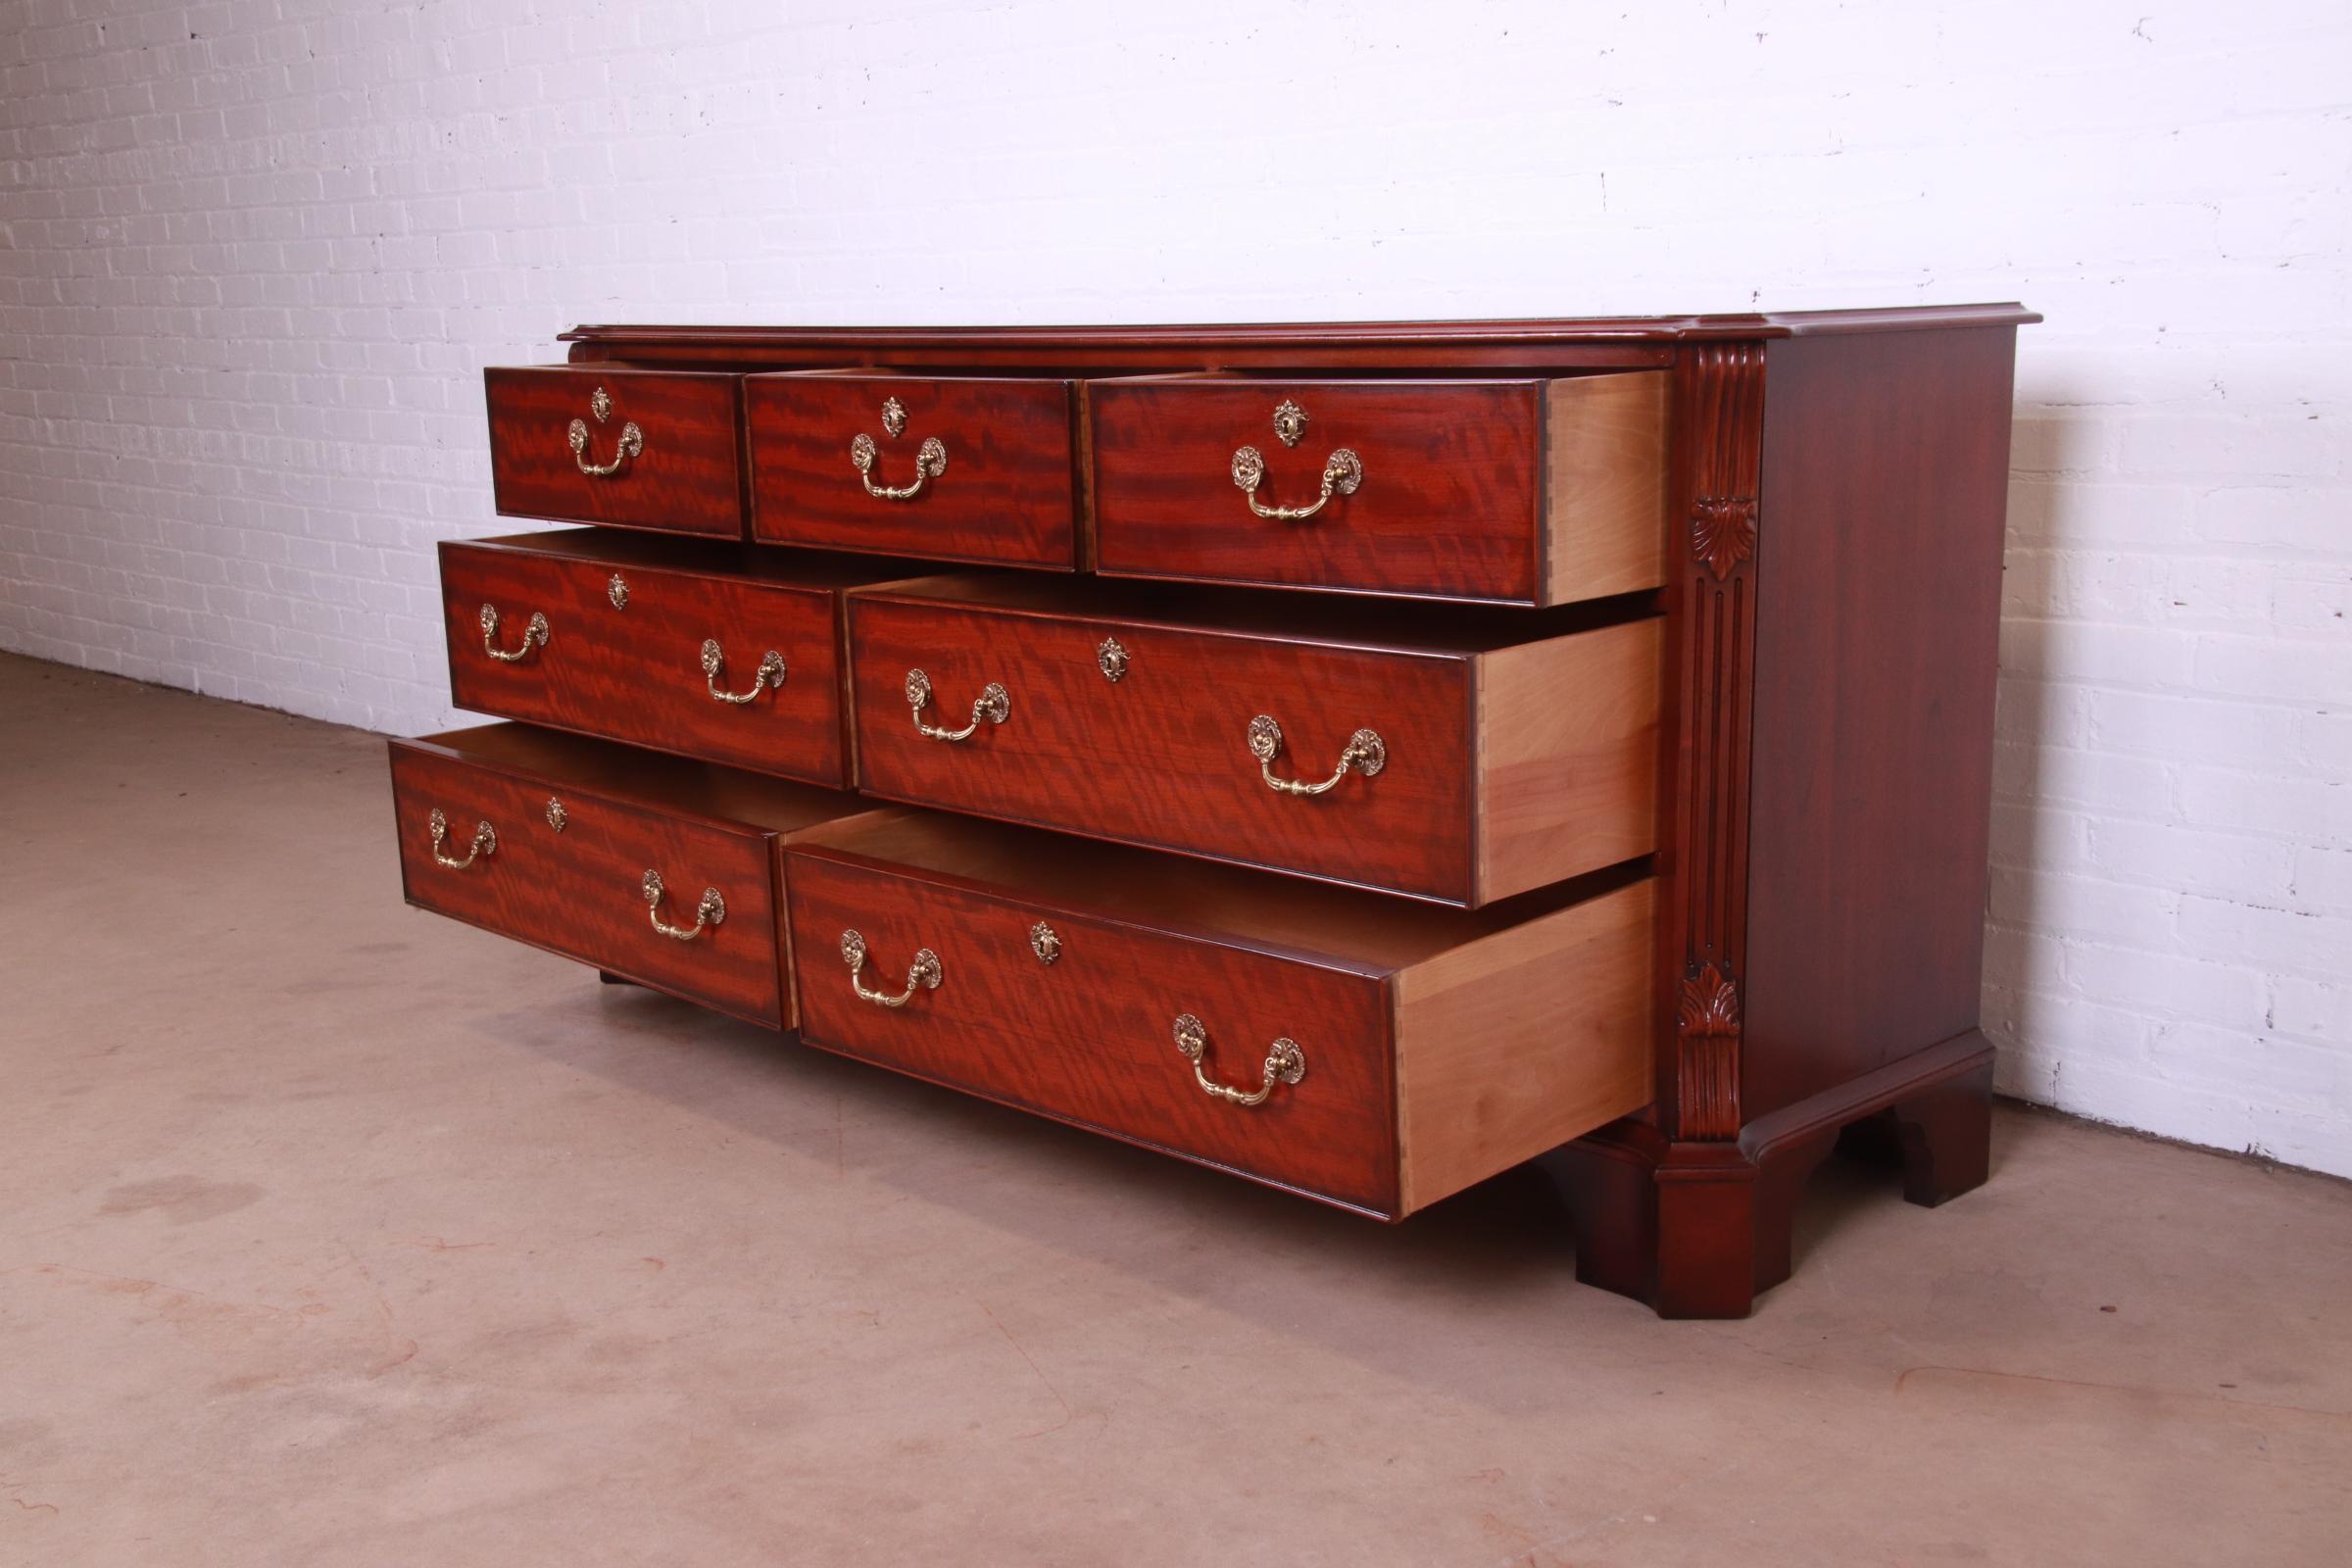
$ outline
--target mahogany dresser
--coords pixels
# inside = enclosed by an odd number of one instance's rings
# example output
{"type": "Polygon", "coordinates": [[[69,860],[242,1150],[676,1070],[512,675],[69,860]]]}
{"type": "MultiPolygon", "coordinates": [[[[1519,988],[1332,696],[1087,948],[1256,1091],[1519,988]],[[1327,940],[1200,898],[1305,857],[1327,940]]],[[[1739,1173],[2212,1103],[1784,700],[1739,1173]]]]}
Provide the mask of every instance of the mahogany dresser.
{"type": "Polygon", "coordinates": [[[1887,1154],[1913,1201],[1933,1205],[1985,1179],[1991,1053],[1977,1025],[2014,329],[2037,316],[2006,305],[1782,315],[1368,325],[996,329],[581,327],[565,365],[486,372],[496,505],[512,515],[588,525],[441,548],[453,701],[506,722],[390,745],[398,837],[409,902],[836,1052],[1390,1220],[1531,1161],[1566,1194],[1579,1276],[1679,1317],[1738,1316],[1790,1270],[1790,1211],[1808,1173],[1838,1141],[1887,1154]]]}

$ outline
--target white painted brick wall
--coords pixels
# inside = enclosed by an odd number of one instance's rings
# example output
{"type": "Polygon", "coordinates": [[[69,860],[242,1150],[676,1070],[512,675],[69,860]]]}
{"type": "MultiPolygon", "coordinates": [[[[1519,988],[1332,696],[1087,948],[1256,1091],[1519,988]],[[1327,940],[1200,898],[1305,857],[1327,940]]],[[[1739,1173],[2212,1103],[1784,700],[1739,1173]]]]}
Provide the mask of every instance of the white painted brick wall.
{"type": "Polygon", "coordinates": [[[0,647],[362,724],[417,731],[447,719],[430,544],[491,527],[478,367],[550,358],[552,334],[578,320],[1012,321],[1575,314],[2025,298],[2051,317],[2022,339],[1987,996],[2009,1091],[2162,1132],[2352,1174],[2352,476],[2347,467],[2352,11],[2319,0],[2173,8],[2105,3],[1363,4],[690,0],[645,3],[0,0],[0,647]]]}

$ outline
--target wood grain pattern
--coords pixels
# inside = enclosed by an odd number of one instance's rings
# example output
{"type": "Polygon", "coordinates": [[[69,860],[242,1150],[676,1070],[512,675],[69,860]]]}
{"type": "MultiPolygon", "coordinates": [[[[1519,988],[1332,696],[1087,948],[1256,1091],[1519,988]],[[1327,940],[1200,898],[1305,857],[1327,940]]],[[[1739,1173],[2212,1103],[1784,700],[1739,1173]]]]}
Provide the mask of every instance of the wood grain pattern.
{"type": "Polygon", "coordinates": [[[1964,326],[2009,327],[2040,320],[2040,315],[2011,303],[1717,315],[1378,322],[971,326],[583,325],[562,335],[575,358],[743,365],[842,364],[971,367],[1185,368],[1262,367],[1272,368],[1557,368],[1671,364],[1681,343],[1947,329],[1964,326]]]}
{"type": "Polygon", "coordinates": [[[1758,345],[1730,344],[1693,349],[1683,378],[1677,428],[1685,453],[1676,495],[1682,510],[1675,597],[1670,609],[1673,681],[1679,697],[1662,840],[1677,847],[1664,880],[1670,893],[1661,926],[1661,1014],[1677,1021],[1663,1097],[1674,1109],[1676,1135],[1687,1140],[1723,1141],[1736,1138],[1742,1123],[1740,1001],[1745,965],[1753,651],[1758,566],[1754,545],[1733,551],[1724,543],[1723,518],[1756,515],[1766,402],[1764,354],[1758,345]],[[1694,1013],[1684,993],[1703,980],[1705,1006],[1694,1013]]]}
{"type": "Polygon", "coordinates": [[[1007,899],[958,880],[805,845],[788,852],[786,875],[805,1041],[1387,1216],[1397,1211],[1387,992],[1382,978],[1153,931],[1038,899],[1007,899]],[[1224,1082],[1255,1086],[1268,1044],[1279,1035],[1296,1038],[1308,1057],[1305,1077],[1254,1107],[1237,1107],[1204,1095],[1172,1039],[1174,1017],[1189,1010],[1207,1025],[1206,1072],[1224,1082]],[[839,950],[844,930],[858,929],[869,943],[867,986],[897,992],[915,951],[927,947],[940,957],[943,984],[894,1010],[858,999],[839,950]],[[1028,927],[1047,918],[1062,940],[1061,956],[1048,967],[1029,949],[1028,927]]]}
{"type": "Polygon", "coordinates": [[[1043,613],[896,593],[851,596],[852,697],[861,787],[874,795],[1460,903],[1471,901],[1469,726],[1471,662],[1462,654],[1355,648],[1207,630],[1115,614],[1043,613]],[[1356,727],[1375,726],[1389,748],[1388,767],[1371,779],[1352,772],[1326,796],[1284,797],[1267,788],[1246,743],[1251,717],[1262,712],[1281,722],[1287,746],[1276,766],[1287,776],[1327,776],[1356,727]],[[959,727],[990,681],[1009,689],[1009,718],[955,745],[917,734],[904,689],[912,668],[925,670],[938,694],[925,722],[959,727]],[[1126,647],[1129,671],[1116,685],[1105,680],[1096,659],[1106,636],[1126,647]]]}
{"type": "Polygon", "coordinates": [[[556,366],[487,368],[484,373],[496,508],[505,514],[735,539],[744,533],[737,392],[740,377],[731,374],[556,366]],[[643,450],[619,471],[603,478],[582,473],[566,439],[572,419],[587,420],[592,436],[586,456],[593,464],[613,462],[624,422],[635,421],[644,433],[643,450]],[[611,394],[611,416],[598,422],[590,407],[596,387],[611,394]]]}
{"type": "Polygon", "coordinates": [[[1477,903],[1490,902],[1554,881],[1566,873],[1645,854],[1655,845],[1662,623],[1654,617],[1492,650],[1479,656],[1476,668],[1475,779],[1478,801],[1476,856],[1477,903]]]}
{"type": "Polygon", "coordinates": [[[1098,568],[1106,573],[1547,605],[1651,588],[1663,581],[1660,523],[1666,499],[1666,373],[1647,371],[1551,380],[1307,380],[1224,376],[1147,377],[1087,383],[1098,568]],[[1310,519],[1258,518],[1229,471],[1236,448],[1253,446],[1266,463],[1260,497],[1270,507],[1313,504],[1329,454],[1344,446],[1362,459],[1364,481],[1353,494],[1336,494],[1310,519]],[[1272,428],[1271,410],[1287,401],[1306,410],[1307,427],[1296,448],[1286,447],[1272,428]]]}
{"type": "Polygon", "coordinates": [[[1305,630],[1316,619],[1256,596],[1253,610],[1220,599],[1156,614],[1048,587],[1012,596],[992,582],[946,578],[851,595],[853,703],[862,787],[873,794],[1469,906],[1646,853],[1654,830],[1655,625],[1616,622],[1491,649],[1477,633],[1539,636],[1539,626],[1491,611],[1462,636],[1439,635],[1443,623],[1402,616],[1386,639],[1324,640],[1305,630]],[[1274,717],[1284,737],[1276,777],[1323,781],[1357,728],[1373,728],[1387,747],[1387,765],[1374,777],[1352,770],[1325,795],[1301,798],[1269,789],[1247,743],[1252,717],[1274,717]],[[1007,687],[1011,716],[952,745],[917,734],[905,695],[906,671],[921,668],[937,693],[925,722],[959,727],[988,683],[1007,687]],[[1096,660],[1106,637],[1126,650],[1127,674],[1105,681],[1096,660]],[[1490,819],[1510,857],[1490,856],[1481,835],[1490,819]],[[1491,711],[1510,730],[1487,742],[1491,711]]]}
{"type": "Polygon", "coordinates": [[[808,828],[794,841],[982,884],[1003,896],[1081,908],[1104,919],[1213,942],[1233,942],[1374,974],[1403,969],[1572,905],[1601,897],[1647,876],[1641,862],[1616,866],[1483,909],[1470,910],[1419,901],[1369,896],[1346,887],[947,812],[880,807],[873,811],[808,828]]]}
{"type": "MultiPolygon", "coordinates": [[[[1900,1157],[1914,1200],[1938,1201],[1983,1180],[1990,1054],[1976,1026],[2002,480],[2015,326],[2039,318],[2009,305],[1782,315],[1418,323],[994,328],[588,327],[568,335],[575,374],[595,380],[685,370],[723,388],[728,415],[699,422],[736,439],[737,376],[797,369],[805,382],[1031,378],[1079,390],[1070,549],[1033,552],[1087,567],[1099,518],[1103,568],[1166,585],[1093,580],[1058,604],[1004,589],[901,582],[855,601],[849,767],[872,763],[878,793],[961,809],[776,828],[773,779],[675,762],[655,816],[762,838],[772,886],[796,833],[842,874],[907,884],[984,955],[963,964],[1022,1025],[1025,930],[1000,934],[999,916],[1052,906],[1095,948],[1141,940],[1234,956],[1191,974],[1241,1002],[1283,988],[1344,1025],[1340,1062],[1389,1064],[1387,1122],[1348,1079],[1359,1129],[1277,1154],[1206,1146],[1243,1113],[1199,1094],[1167,1027],[1058,1011],[1050,1047],[964,1033],[927,1059],[906,1039],[845,1050],[1379,1214],[1403,1212],[1585,1117],[1623,1112],[1550,1156],[1576,1199],[1579,1277],[1641,1297],[1666,1315],[1736,1316],[1788,1269],[1791,1217],[1807,1174],[1846,1131],[1900,1157]],[[1518,1008],[1575,967],[1537,939],[1654,869],[1649,1103],[1633,1108],[1607,1042],[1562,1050],[1567,1031],[1594,1023],[1594,989],[1518,1008]],[[1641,800],[1641,768],[1554,765],[1561,745],[1642,719],[1642,691],[1595,668],[1641,667],[1647,654],[1593,657],[1657,638],[1654,853],[1557,885],[1541,858],[1575,832],[1579,791],[1641,800]],[[1254,711],[1282,720],[1285,775],[1317,779],[1359,723],[1390,741],[1389,769],[1311,800],[1266,792],[1243,740],[1254,711]],[[1266,456],[1270,501],[1307,500],[1333,444],[1361,452],[1367,484],[1312,519],[1259,522],[1229,478],[1235,446],[1266,456]],[[930,722],[960,725],[983,682],[1011,688],[1011,721],[955,747],[917,738],[900,687],[914,663],[934,678],[930,722]],[[1112,1032],[1164,1058],[1197,1125],[1147,1125],[1145,1078],[1110,1080],[1100,1065],[1112,1032]],[[1372,428],[1339,431],[1351,397],[1417,400],[1386,467],[1372,428]],[[1377,499],[1425,497],[1419,521],[1348,533],[1377,499]],[[1121,540],[1120,467],[1142,471],[1148,527],[1121,540]],[[1309,411],[1303,441],[1285,447],[1270,426],[1285,387],[1309,411]],[[1102,636],[1127,645],[1129,673],[1114,686],[1094,665],[1102,636]],[[1245,400],[1230,429],[1183,412],[1220,396],[1245,400]],[[1029,820],[1147,849],[1057,839],[1001,819],[1029,820]],[[1323,593],[1208,590],[1205,579],[1323,593]]],[[[562,430],[587,398],[542,370],[528,418],[492,407],[500,450],[565,469],[501,475],[501,506],[540,482],[527,514],[595,517],[629,488],[548,500],[573,477],[562,430]]],[[[627,753],[569,763],[550,731],[484,737],[490,774],[564,778],[644,805],[627,753]]],[[[708,465],[716,511],[664,499],[631,523],[740,532],[749,509],[743,452],[708,465]]],[[[1273,1032],[1317,1043],[1252,1008],[1233,1023],[1204,1004],[1216,1072],[1246,1082],[1273,1032]]],[[[791,919],[769,920],[780,1016],[796,971],[843,995],[835,930],[818,953],[790,955],[791,919]]],[[[1001,548],[1027,513],[927,534],[922,553],[1001,548]]],[[[1034,571],[996,577],[1059,594],[1069,582],[1034,571]]],[[[904,968],[905,948],[873,929],[876,960],[904,968]]]]}
{"type": "Polygon", "coordinates": [[[1647,1099],[1649,891],[1624,874],[1589,879],[1508,912],[1446,910],[930,813],[910,812],[812,829],[788,850],[786,883],[809,1041],[1378,1214],[1408,1213],[1633,1108],[1647,1099]],[[1287,1036],[1307,1052],[1307,1074],[1255,1108],[1227,1104],[1203,1094],[1171,1038],[1176,1015],[1202,1018],[1212,1046],[1202,1067],[1217,1081],[1255,1089],[1269,1043],[1287,1036]],[[897,993],[918,948],[939,955],[944,982],[894,1010],[856,997],[838,949],[845,928],[868,941],[867,987],[897,993]],[[1061,943],[1052,965],[1035,957],[1028,932],[1043,919],[1061,943]]]}
{"type": "Polygon", "coordinates": [[[1664,519],[1669,486],[1668,442],[1672,374],[1661,370],[1557,378],[1544,383],[1546,449],[1544,483],[1544,603],[1555,604],[1657,587],[1667,579],[1664,519]]]}
{"type": "Polygon", "coordinates": [[[696,565],[656,564],[612,540],[554,548],[525,537],[440,546],[442,596],[447,628],[452,700],[459,708],[567,728],[834,787],[850,784],[840,650],[841,577],[889,578],[887,565],[848,573],[825,562],[797,576],[787,556],[755,576],[715,557],[696,565]],[[752,691],[764,653],[774,649],[786,662],[785,682],[745,705],[713,700],[700,660],[706,638],[721,644],[720,690],[752,691]],[[485,603],[501,610],[500,648],[513,652],[532,612],[548,615],[552,636],[519,663],[493,659],[485,650],[477,615],[485,603]],[[625,606],[613,605],[608,585],[616,574],[627,584],[625,606]]]}
{"type": "Polygon", "coordinates": [[[1748,1314],[1756,1295],[1786,1280],[1791,1272],[1794,1212],[1808,1176],[1833,1150],[1884,1119],[1909,1200],[1930,1207],[1983,1183],[1993,1052],[1980,1031],[1972,1029],[1748,1123],[1737,1142],[1676,1142],[1646,1120],[1623,1118],[1557,1150],[1538,1162],[1558,1184],[1574,1224],[1576,1270],[1580,1281],[1641,1299],[1668,1318],[1737,1318],[1748,1314]]]}
{"type": "Polygon", "coordinates": [[[1782,345],[1767,351],[1760,558],[1771,583],[1756,603],[1751,842],[1748,873],[1743,1089],[1750,1120],[1978,1025],[1987,868],[1996,651],[2015,336],[2007,331],[1956,331],[1782,345]]]}
{"type": "Polygon", "coordinates": [[[1652,889],[1646,880],[1456,948],[1400,971],[1396,980],[1396,1035],[1401,1207],[1407,1213],[1644,1106],[1650,1100],[1652,889]]]}
{"type": "Polygon", "coordinates": [[[1991,1054],[1978,1026],[1999,561],[2015,335],[1999,328],[1696,348],[1683,369],[1677,478],[1683,566],[1670,619],[1679,722],[1662,859],[1661,981],[1675,1024],[1656,1121],[1622,1120],[1563,1151],[1560,1163],[1579,1209],[1579,1277],[1643,1298],[1666,1316],[1737,1316],[1788,1273],[1793,1210],[1808,1175],[1849,1127],[1886,1119],[1914,1201],[1937,1202],[1984,1180],[1991,1054]]]}
{"type": "Polygon", "coordinates": [[[389,745],[404,890],[409,902],[770,1028],[792,1025],[777,896],[778,848],[816,824],[878,813],[857,796],[785,783],[711,765],[677,761],[580,737],[503,723],[389,745]],[[724,921],[690,943],[654,932],[640,883],[647,868],[661,871],[670,891],[662,913],[667,923],[690,926],[703,888],[716,887],[727,905],[724,921]],[[497,849],[462,871],[441,865],[433,858],[426,817],[438,807],[450,822],[445,853],[463,858],[478,821],[488,820],[497,831],[497,849]],[[561,830],[548,820],[551,799],[564,807],[561,830]]]}
{"type": "Polygon", "coordinates": [[[1073,570],[1078,561],[1072,382],[1063,379],[822,372],[756,375],[745,380],[753,536],[765,542],[917,556],[940,560],[1073,570]],[[944,443],[948,466],[908,501],[886,500],[868,494],[849,452],[858,434],[870,436],[880,451],[871,478],[882,487],[913,484],[917,449],[927,437],[944,443]],[[881,420],[881,406],[893,397],[906,412],[904,432],[893,438],[881,420]]]}
{"type": "Polygon", "coordinates": [[[1342,381],[1281,378],[1167,377],[1089,384],[1097,568],[1106,573],[1521,603],[1538,602],[1542,452],[1541,383],[1530,381],[1342,381]],[[1327,458],[1340,447],[1359,454],[1363,482],[1352,495],[1335,495],[1314,517],[1295,521],[1256,517],[1229,471],[1235,451],[1246,444],[1260,451],[1266,466],[1259,497],[1268,505],[1302,506],[1315,501],[1327,458]],[[1298,447],[1286,448],[1272,427],[1272,411],[1287,399],[1305,409],[1309,420],[1298,447]]]}
{"type": "Polygon", "coordinates": [[[392,742],[395,808],[405,884],[411,902],[774,1029],[786,1026],[774,935],[777,909],[770,846],[764,833],[682,821],[630,802],[542,778],[522,778],[392,742]],[[670,924],[690,925],[703,888],[715,886],[726,903],[725,920],[693,942],[677,942],[653,931],[640,881],[648,868],[660,870],[671,893],[662,913],[670,924]],[[497,831],[497,850],[463,871],[440,866],[432,857],[426,817],[437,807],[451,823],[448,853],[463,858],[477,820],[488,820],[497,831]],[[562,800],[567,818],[560,833],[545,818],[549,800],[562,800]]]}

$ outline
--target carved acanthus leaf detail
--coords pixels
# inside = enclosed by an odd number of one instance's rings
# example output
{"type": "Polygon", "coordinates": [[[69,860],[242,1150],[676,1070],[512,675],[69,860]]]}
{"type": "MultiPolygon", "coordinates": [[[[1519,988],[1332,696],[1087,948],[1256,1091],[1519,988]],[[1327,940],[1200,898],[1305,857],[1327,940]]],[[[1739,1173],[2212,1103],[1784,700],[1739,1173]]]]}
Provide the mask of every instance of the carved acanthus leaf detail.
{"type": "Polygon", "coordinates": [[[1711,962],[1684,980],[1677,1013],[1680,1030],[1687,1037],[1737,1037],[1740,1031],[1739,992],[1735,983],[1717,964],[1711,962]]]}
{"type": "Polygon", "coordinates": [[[1691,539],[1693,553],[1720,579],[1727,575],[1735,565],[1753,557],[1757,537],[1757,507],[1753,497],[1739,496],[1727,497],[1701,496],[1692,501],[1691,539]]]}
{"type": "Polygon", "coordinates": [[[1677,1123],[1681,1137],[1698,1141],[1726,1141],[1738,1138],[1741,1121],[1740,1086],[1740,998],[1736,980],[1712,960],[1684,978],[1678,1007],[1680,1042],[1677,1123]]]}

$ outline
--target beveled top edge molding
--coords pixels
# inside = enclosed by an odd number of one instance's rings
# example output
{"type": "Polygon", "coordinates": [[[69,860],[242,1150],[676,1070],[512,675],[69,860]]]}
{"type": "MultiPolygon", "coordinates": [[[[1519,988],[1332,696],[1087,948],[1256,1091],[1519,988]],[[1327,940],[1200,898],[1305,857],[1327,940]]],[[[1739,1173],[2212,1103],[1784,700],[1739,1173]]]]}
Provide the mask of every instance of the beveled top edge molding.
{"type": "Polygon", "coordinates": [[[620,346],[667,345],[780,350],[865,347],[926,352],[1011,350],[1114,351],[1122,348],[1194,346],[1287,350],[1398,347],[1551,346],[1584,343],[1662,343],[2034,324],[2044,318],[2016,302],[1701,316],[1374,322],[1143,324],[1139,325],[858,326],[584,324],[559,336],[562,342],[620,346]]]}

